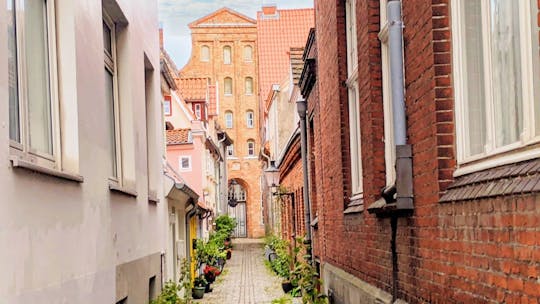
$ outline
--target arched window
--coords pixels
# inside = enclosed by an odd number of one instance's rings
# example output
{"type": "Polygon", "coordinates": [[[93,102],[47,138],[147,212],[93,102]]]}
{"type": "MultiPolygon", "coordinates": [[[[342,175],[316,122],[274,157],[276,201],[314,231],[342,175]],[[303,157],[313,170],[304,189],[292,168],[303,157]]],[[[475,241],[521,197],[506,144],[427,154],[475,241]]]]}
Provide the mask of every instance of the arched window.
{"type": "Polygon", "coordinates": [[[249,156],[255,156],[255,141],[251,139],[247,141],[248,155],[249,156]]]}
{"type": "Polygon", "coordinates": [[[250,45],[244,47],[244,61],[252,61],[253,53],[253,49],[250,45]]]}
{"type": "Polygon", "coordinates": [[[248,95],[252,95],[253,93],[253,78],[249,77],[246,77],[245,82],[245,94],[248,95]]]}
{"type": "Polygon", "coordinates": [[[204,45],[201,48],[201,53],[200,55],[201,61],[206,62],[208,62],[210,59],[210,50],[208,46],[204,45]]]}
{"type": "Polygon", "coordinates": [[[223,49],[223,60],[224,64],[231,64],[231,57],[232,59],[231,53],[232,55],[231,47],[229,46],[225,46],[223,49]]]}
{"type": "Polygon", "coordinates": [[[246,123],[248,128],[253,128],[254,126],[254,112],[250,110],[246,112],[246,123]]]}
{"type": "Polygon", "coordinates": [[[227,76],[224,80],[224,94],[227,95],[232,95],[232,78],[228,77],[227,76]]]}
{"type": "Polygon", "coordinates": [[[231,111],[227,111],[225,114],[225,122],[226,128],[230,129],[233,128],[233,113],[231,111]]]}

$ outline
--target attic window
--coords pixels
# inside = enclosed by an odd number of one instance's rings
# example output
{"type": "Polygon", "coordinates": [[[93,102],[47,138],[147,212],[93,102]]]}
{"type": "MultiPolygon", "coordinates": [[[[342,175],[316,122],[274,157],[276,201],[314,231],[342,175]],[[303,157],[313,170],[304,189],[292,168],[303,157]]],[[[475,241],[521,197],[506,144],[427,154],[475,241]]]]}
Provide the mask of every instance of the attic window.
{"type": "Polygon", "coordinates": [[[277,10],[277,5],[275,4],[267,4],[262,7],[262,18],[265,19],[279,19],[279,14],[277,10]]]}

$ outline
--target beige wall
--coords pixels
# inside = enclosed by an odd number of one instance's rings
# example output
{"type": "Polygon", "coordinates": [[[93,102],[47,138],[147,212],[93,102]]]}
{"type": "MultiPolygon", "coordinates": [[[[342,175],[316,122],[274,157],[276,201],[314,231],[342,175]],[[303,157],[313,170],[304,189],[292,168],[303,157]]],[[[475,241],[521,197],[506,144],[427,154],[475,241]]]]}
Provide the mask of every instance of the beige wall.
{"type": "MultiPolygon", "coordinates": [[[[119,0],[119,5],[129,23],[118,38],[122,46],[118,61],[122,118],[122,142],[125,185],[137,192],[137,197],[110,191],[108,185],[110,157],[105,148],[109,139],[106,129],[103,50],[102,23],[102,1],[80,0],[56,0],[60,71],[59,88],[62,98],[69,106],[63,108],[61,119],[63,136],[70,139],[63,142],[64,163],[75,173],[83,177],[85,182],[80,183],[10,166],[8,102],[0,102],[0,265],[0,303],[113,303],[117,300],[117,266],[121,265],[126,272],[134,271],[140,275],[139,281],[149,280],[159,260],[155,258],[164,248],[166,210],[163,203],[149,204],[148,193],[145,119],[145,98],[144,53],[154,69],[149,95],[152,100],[150,110],[153,140],[150,167],[154,172],[151,184],[161,202],[163,202],[161,163],[163,141],[160,102],[157,1],[141,0],[119,0]],[[148,260],[150,264],[139,269],[138,261],[148,260]]],[[[0,73],[0,100],[8,100],[7,73],[0,73]]],[[[129,289],[139,294],[130,295],[130,303],[146,303],[145,290],[129,289]]],[[[0,49],[0,70],[7,71],[7,49],[3,43],[0,49]]],[[[0,20],[6,20],[5,4],[0,10],[0,20]]],[[[0,41],[7,41],[5,27],[0,32],[0,41]]],[[[127,277],[126,284],[136,284],[127,277]]]]}

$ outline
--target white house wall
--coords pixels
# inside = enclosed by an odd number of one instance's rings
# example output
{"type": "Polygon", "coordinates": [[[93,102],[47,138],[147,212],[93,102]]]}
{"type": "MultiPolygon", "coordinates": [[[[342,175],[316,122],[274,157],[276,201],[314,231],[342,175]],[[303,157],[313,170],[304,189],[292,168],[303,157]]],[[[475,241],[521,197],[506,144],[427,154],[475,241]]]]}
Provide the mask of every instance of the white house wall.
{"type": "MultiPolygon", "coordinates": [[[[93,303],[115,303],[127,295],[130,303],[148,303],[148,279],[160,271],[160,256],[165,246],[167,227],[165,204],[148,202],[145,115],[145,90],[144,53],[153,69],[151,121],[154,133],[152,146],[157,157],[150,162],[150,168],[156,172],[152,182],[158,199],[163,202],[163,194],[161,161],[163,138],[161,117],[157,6],[157,1],[141,0],[119,0],[118,4],[129,23],[120,37],[123,49],[119,63],[120,98],[122,102],[122,143],[123,167],[126,182],[137,193],[137,197],[110,191],[108,186],[109,168],[111,160],[106,148],[109,139],[104,113],[106,109],[103,74],[102,0],[56,0],[59,41],[59,68],[63,74],[60,80],[64,99],[76,100],[76,107],[68,108],[61,119],[68,127],[62,130],[75,135],[79,142],[67,142],[63,148],[72,157],[64,161],[85,179],[79,183],[10,166],[9,139],[8,102],[0,102],[0,257],[0,303],[93,303]]],[[[0,100],[8,100],[8,73],[0,73],[0,100]]],[[[0,70],[7,71],[7,46],[0,47],[0,70]]],[[[0,10],[0,20],[7,20],[5,4],[0,10]]],[[[8,41],[4,27],[0,32],[0,41],[8,41]]],[[[156,283],[159,288],[161,279],[157,276],[156,283]]]]}

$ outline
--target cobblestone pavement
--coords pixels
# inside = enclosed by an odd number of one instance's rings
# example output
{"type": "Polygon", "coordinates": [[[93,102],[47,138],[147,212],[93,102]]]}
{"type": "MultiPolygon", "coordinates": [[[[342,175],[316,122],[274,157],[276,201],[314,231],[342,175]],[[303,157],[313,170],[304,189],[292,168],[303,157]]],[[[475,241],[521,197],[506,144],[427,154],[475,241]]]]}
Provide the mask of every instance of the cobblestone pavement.
{"type": "Polygon", "coordinates": [[[223,275],[222,273],[212,285],[213,291],[205,294],[203,299],[194,301],[195,303],[214,304],[263,304],[271,303],[272,300],[284,296],[281,286],[281,282],[280,278],[272,274],[264,265],[264,253],[262,240],[254,239],[234,239],[232,257],[225,266],[223,275]]]}

